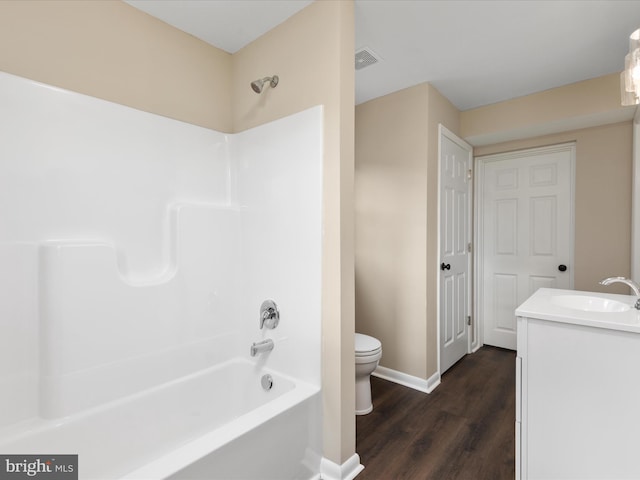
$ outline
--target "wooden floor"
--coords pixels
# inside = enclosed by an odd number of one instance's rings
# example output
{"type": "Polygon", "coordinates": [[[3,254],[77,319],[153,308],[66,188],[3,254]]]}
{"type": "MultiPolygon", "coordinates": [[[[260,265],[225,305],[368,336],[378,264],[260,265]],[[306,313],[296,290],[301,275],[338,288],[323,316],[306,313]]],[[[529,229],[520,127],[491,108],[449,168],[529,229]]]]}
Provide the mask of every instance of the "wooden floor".
{"type": "Polygon", "coordinates": [[[443,375],[442,382],[431,394],[425,394],[372,376],[373,413],[357,417],[357,452],[365,469],[357,476],[357,480],[433,479],[438,480],[513,480],[515,476],[515,352],[486,346],[474,353],[466,356],[443,375]]]}

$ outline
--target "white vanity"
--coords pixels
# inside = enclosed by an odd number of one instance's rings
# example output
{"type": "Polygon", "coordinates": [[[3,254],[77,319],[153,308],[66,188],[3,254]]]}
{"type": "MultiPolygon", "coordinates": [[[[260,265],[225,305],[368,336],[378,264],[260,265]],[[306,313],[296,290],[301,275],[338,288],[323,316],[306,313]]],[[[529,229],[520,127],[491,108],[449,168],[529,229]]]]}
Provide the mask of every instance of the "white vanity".
{"type": "Polygon", "coordinates": [[[517,309],[516,408],[516,479],[640,479],[640,312],[634,308],[636,297],[631,296],[548,289],[540,289],[517,309]]]}

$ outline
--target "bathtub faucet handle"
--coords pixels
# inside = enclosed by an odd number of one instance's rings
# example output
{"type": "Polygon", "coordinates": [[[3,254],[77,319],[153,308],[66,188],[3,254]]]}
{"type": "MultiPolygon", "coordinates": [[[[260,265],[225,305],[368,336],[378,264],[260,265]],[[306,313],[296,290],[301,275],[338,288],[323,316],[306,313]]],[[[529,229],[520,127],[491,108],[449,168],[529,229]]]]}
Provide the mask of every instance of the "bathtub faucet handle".
{"type": "Polygon", "coordinates": [[[273,329],[277,327],[280,319],[280,314],[278,308],[276,304],[273,300],[268,299],[263,302],[260,309],[260,329],[266,326],[269,329],[273,329]]]}

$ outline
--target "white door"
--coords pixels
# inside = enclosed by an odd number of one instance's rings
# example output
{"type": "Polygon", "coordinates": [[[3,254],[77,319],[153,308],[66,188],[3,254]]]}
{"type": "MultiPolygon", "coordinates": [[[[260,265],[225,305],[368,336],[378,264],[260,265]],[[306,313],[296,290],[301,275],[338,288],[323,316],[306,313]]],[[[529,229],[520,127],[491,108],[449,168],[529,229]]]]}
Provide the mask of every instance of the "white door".
{"type": "Polygon", "coordinates": [[[441,126],[440,135],[440,215],[439,235],[440,269],[439,289],[440,373],[442,374],[469,351],[468,317],[470,313],[470,258],[469,247],[471,239],[471,187],[472,147],[441,126]]]}
{"type": "Polygon", "coordinates": [[[479,319],[484,328],[484,344],[516,350],[516,320],[514,309],[539,288],[573,288],[573,178],[575,151],[574,143],[478,158],[478,235],[479,247],[477,292],[479,319]]]}

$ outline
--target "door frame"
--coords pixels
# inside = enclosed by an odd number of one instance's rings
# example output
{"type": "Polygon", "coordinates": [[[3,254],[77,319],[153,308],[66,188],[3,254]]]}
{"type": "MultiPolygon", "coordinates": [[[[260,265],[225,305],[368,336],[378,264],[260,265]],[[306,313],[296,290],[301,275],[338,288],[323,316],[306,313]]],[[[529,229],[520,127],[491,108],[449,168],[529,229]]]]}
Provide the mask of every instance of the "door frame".
{"type": "Polygon", "coordinates": [[[570,239],[572,250],[570,258],[571,266],[570,287],[574,287],[575,255],[575,188],[576,178],[575,174],[576,164],[576,141],[537,147],[525,148],[474,157],[475,170],[474,181],[474,231],[473,236],[474,254],[473,303],[473,315],[476,320],[475,325],[477,329],[477,339],[478,343],[475,347],[474,351],[484,345],[484,320],[481,315],[483,298],[483,284],[482,279],[484,275],[482,254],[484,243],[482,201],[484,191],[483,187],[486,161],[487,157],[493,157],[492,161],[497,161],[502,157],[512,157],[522,152],[523,156],[538,152],[549,152],[568,149],[571,151],[570,178],[571,182],[569,195],[571,200],[570,239]]]}
{"type": "MultiPolygon", "coordinates": [[[[473,147],[467,142],[458,136],[441,124],[438,124],[438,146],[437,169],[437,257],[437,261],[434,266],[439,266],[441,257],[441,187],[442,164],[441,160],[442,148],[442,139],[445,135],[450,140],[464,147],[469,149],[469,166],[472,172],[472,180],[474,176],[475,169],[473,151],[473,147]]],[[[472,348],[472,340],[478,335],[471,335],[475,330],[474,314],[473,310],[474,306],[474,280],[473,276],[474,256],[474,248],[472,248],[469,257],[468,264],[467,297],[467,310],[472,316],[472,324],[468,329],[468,337],[467,354],[471,353],[479,348],[479,345],[472,348]]],[[[438,270],[437,277],[437,289],[436,293],[437,297],[436,306],[437,330],[437,373],[439,379],[442,375],[441,368],[441,315],[440,295],[441,285],[441,276],[438,270]]],[[[468,191],[468,224],[469,234],[468,239],[473,245],[474,239],[473,229],[475,213],[473,209],[474,193],[474,184],[473,180],[469,182],[468,191]]],[[[475,338],[476,342],[479,338],[475,338]]]]}

